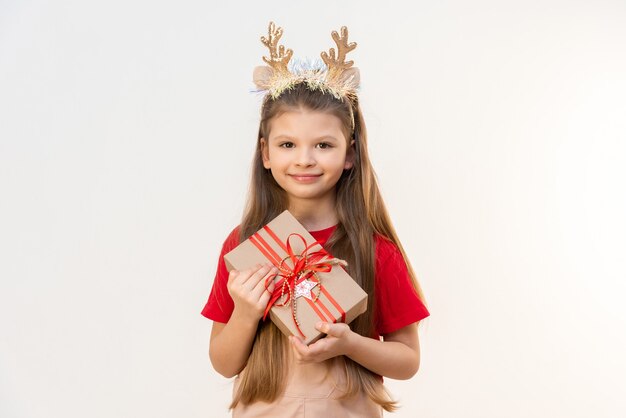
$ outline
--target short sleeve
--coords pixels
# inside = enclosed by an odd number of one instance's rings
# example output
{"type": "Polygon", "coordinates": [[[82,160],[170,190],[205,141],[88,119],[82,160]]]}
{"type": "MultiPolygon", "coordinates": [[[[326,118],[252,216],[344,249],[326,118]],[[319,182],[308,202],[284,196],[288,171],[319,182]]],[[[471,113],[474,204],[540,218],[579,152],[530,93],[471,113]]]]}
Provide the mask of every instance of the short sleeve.
{"type": "Polygon", "coordinates": [[[239,227],[236,227],[229,235],[224,242],[219,257],[216,273],[208,300],[201,312],[202,315],[211,320],[223,323],[227,323],[231,315],[234,308],[234,303],[227,289],[227,285],[229,273],[224,260],[224,256],[239,244],[239,227]]]}
{"type": "Polygon", "coordinates": [[[402,254],[394,243],[380,236],[376,236],[376,313],[375,317],[377,333],[381,335],[390,333],[428,317],[430,314],[413,285],[405,262],[402,254]]]}

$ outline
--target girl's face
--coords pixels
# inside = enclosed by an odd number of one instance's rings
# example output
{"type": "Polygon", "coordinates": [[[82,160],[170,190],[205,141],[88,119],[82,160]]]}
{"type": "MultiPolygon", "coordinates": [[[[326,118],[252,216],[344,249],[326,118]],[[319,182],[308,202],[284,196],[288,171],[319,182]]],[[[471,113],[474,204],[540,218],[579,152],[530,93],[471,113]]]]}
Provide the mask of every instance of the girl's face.
{"type": "Polygon", "coordinates": [[[266,169],[270,169],[274,178],[288,196],[290,205],[300,200],[322,200],[335,198],[335,186],[344,170],[353,167],[352,143],[349,147],[342,129],[341,120],[334,115],[305,109],[294,109],[281,114],[270,121],[270,131],[269,138],[261,138],[263,164],[266,169]]]}

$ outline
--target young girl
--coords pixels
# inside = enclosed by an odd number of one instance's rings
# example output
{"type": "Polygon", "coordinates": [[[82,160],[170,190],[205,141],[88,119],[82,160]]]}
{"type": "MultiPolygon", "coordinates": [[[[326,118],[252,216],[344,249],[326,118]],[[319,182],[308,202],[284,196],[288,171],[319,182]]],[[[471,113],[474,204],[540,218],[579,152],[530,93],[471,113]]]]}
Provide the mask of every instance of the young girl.
{"type": "Polygon", "coordinates": [[[347,28],[331,35],[339,47],[321,55],[325,66],[287,67],[293,51],[277,45],[283,31],[270,22],[269,37],[260,39],[270,50],[269,58],[263,57],[268,66],[255,68],[254,82],[266,95],[263,102],[249,198],[241,224],[233,230],[224,242],[213,287],[202,314],[213,321],[209,353],[213,368],[225,377],[236,376],[231,407],[234,417],[381,417],[382,410],[393,411],[397,406],[383,387],[383,376],[395,379],[409,379],[418,371],[420,360],[417,324],[428,315],[420,288],[386,211],[368,155],[366,130],[357,95],[360,74],[344,56],[357,45],[347,41],[347,28]],[[316,327],[327,336],[308,346],[297,336],[286,336],[270,321],[261,320],[273,287],[266,288],[266,280],[278,272],[269,265],[258,265],[244,271],[227,271],[223,256],[286,209],[287,208],[332,255],[348,262],[347,271],[369,295],[367,311],[350,324],[319,322],[316,327]]]}

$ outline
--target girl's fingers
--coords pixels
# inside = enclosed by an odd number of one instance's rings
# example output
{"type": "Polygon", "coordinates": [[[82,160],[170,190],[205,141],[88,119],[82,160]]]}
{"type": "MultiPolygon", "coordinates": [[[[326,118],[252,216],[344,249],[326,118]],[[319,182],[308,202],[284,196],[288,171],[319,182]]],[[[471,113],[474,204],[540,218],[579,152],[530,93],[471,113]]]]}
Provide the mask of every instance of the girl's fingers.
{"type": "Polygon", "coordinates": [[[265,304],[269,301],[270,296],[274,289],[275,285],[274,280],[278,271],[276,268],[272,268],[268,274],[259,282],[251,292],[255,298],[259,299],[260,303],[265,304]]]}
{"type": "MultiPolygon", "coordinates": [[[[256,265],[246,270],[240,271],[236,278],[235,277],[234,282],[244,287],[260,270],[264,268],[264,265],[260,264],[256,264],[256,265]]],[[[255,283],[256,285],[256,280],[255,283]]]]}
{"type": "Polygon", "coordinates": [[[297,356],[298,356],[301,361],[305,360],[309,357],[310,353],[309,347],[304,344],[298,337],[294,336],[289,336],[289,340],[295,351],[297,356]]]}
{"type": "Polygon", "coordinates": [[[229,279],[229,291],[234,301],[236,306],[245,311],[260,317],[263,315],[272,292],[275,286],[274,279],[278,273],[278,269],[270,265],[257,265],[250,269],[233,274],[229,279]]]}
{"type": "Polygon", "coordinates": [[[240,271],[234,269],[230,271],[228,281],[229,284],[238,285],[240,285],[244,283],[249,277],[252,273],[252,269],[242,270],[240,271]]]}
{"type": "Polygon", "coordinates": [[[305,345],[301,337],[293,335],[289,337],[289,339],[291,342],[293,344],[298,347],[303,351],[306,351],[308,348],[309,347],[305,345]]]}
{"type": "Polygon", "coordinates": [[[239,274],[240,272],[234,269],[229,272],[228,283],[229,284],[233,283],[236,278],[239,274]]]}
{"type": "Polygon", "coordinates": [[[251,293],[255,287],[256,288],[259,283],[262,282],[265,277],[270,273],[271,269],[270,265],[265,264],[252,273],[248,279],[247,279],[243,285],[248,289],[251,293]]]}

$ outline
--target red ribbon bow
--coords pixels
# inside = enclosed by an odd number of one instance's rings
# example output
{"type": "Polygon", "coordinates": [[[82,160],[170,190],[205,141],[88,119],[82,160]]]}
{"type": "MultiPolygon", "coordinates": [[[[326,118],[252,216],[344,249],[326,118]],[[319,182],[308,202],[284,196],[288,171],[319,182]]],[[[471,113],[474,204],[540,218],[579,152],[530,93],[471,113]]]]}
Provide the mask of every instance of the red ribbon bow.
{"type": "Polygon", "coordinates": [[[321,287],[321,283],[315,275],[318,272],[331,272],[334,259],[328,258],[329,254],[323,249],[309,253],[312,247],[319,244],[316,240],[308,246],[305,240],[300,234],[292,233],[287,237],[286,244],[287,256],[277,265],[274,263],[281,273],[266,279],[265,285],[267,289],[271,281],[277,277],[281,278],[275,283],[275,287],[269,300],[263,316],[264,321],[273,306],[285,306],[291,303],[292,309],[292,316],[299,332],[303,337],[296,314],[296,300],[294,297],[294,293],[296,285],[307,279],[313,278],[321,287]],[[304,250],[299,254],[295,254],[289,240],[294,236],[301,239],[305,246],[304,250]],[[292,268],[286,263],[287,259],[291,261],[292,268]],[[278,302],[282,297],[286,298],[282,302],[278,302]]]}

